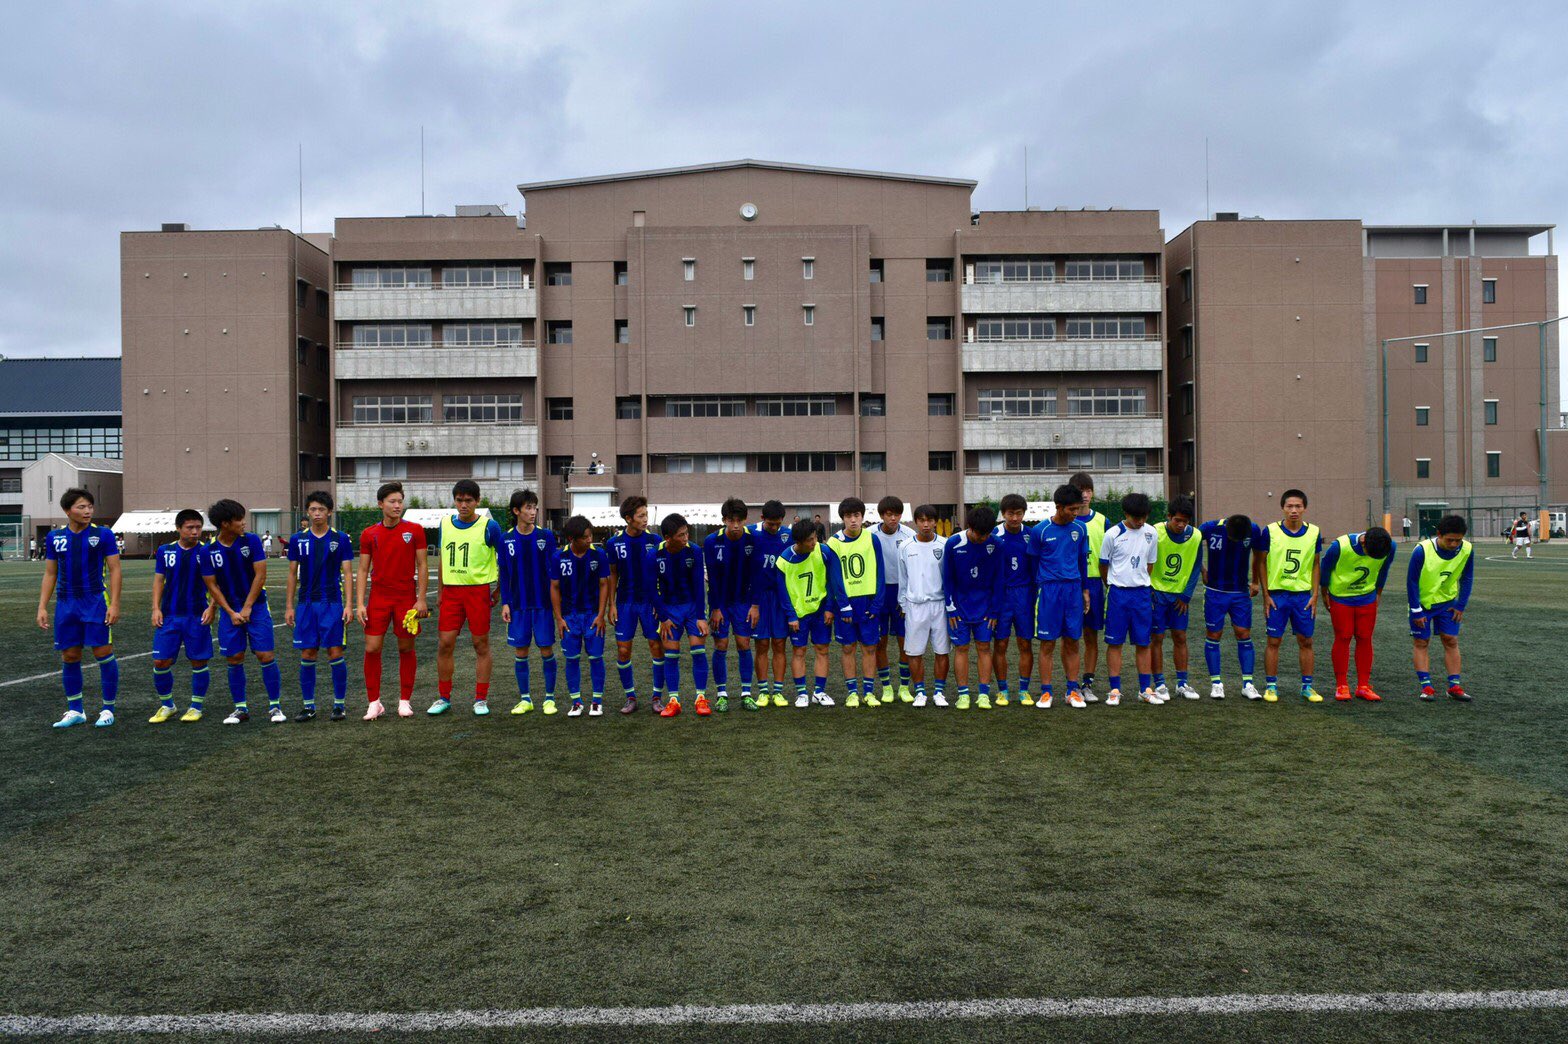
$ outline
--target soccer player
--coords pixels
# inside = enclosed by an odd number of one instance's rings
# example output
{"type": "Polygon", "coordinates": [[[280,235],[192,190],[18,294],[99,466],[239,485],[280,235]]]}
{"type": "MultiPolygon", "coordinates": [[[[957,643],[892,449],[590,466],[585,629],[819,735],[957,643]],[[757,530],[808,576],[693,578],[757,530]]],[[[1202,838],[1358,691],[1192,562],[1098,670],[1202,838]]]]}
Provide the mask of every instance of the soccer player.
{"type": "Polygon", "coordinates": [[[1124,643],[1130,638],[1135,647],[1135,663],[1138,674],[1139,700],[1156,706],[1166,701],[1153,690],[1150,651],[1153,613],[1151,576],[1158,550],[1158,536],[1147,522],[1150,506],[1147,495],[1134,492],[1123,496],[1121,503],[1124,520],[1108,529],[1100,547],[1097,567],[1102,579],[1109,585],[1106,610],[1105,633],[1110,691],[1106,701],[1108,706],[1119,705],[1124,643]]]}
{"type": "Polygon", "coordinates": [[[1082,498],[1078,508],[1079,517],[1085,526],[1088,542],[1087,590],[1089,601],[1084,621],[1082,679],[1082,697],[1087,704],[1097,702],[1098,697],[1094,690],[1095,672],[1098,660],[1099,633],[1105,626],[1106,588],[1098,567],[1100,550],[1107,526],[1107,517],[1093,508],[1094,491],[1093,478],[1086,472],[1080,471],[1070,476],[1068,483],[1080,491],[1082,498]]]}
{"type": "Polygon", "coordinates": [[[364,674],[369,704],[363,720],[377,720],[385,712],[381,701],[382,649],[389,626],[393,631],[398,652],[399,682],[398,716],[413,717],[412,697],[417,675],[415,643],[419,620],[430,616],[427,600],[428,566],[427,539],[423,528],[404,519],[405,494],[400,481],[382,483],[376,494],[383,519],[361,532],[356,585],[356,617],[365,629],[364,674]]]}
{"type": "Polygon", "coordinates": [[[1163,700],[1172,696],[1163,672],[1164,634],[1171,634],[1176,678],[1175,694],[1190,700],[1198,700],[1201,694],[1188,683],[1189,651],[1187,639],[1189,606],[1198,581],[1203,542],[1194,526],[1195,506],[1191,497],[1179,496],[1171,503],[1167,520],[1153,526],[1158,540],[1155,569],[1152,575],[1152,599],[1153,613],[1151,663],[1155,691],[1163,700]]]}
{"type": "Polygon", "coordinates": [[[624,531],[610,537],[605,548],[610,561],[612,597],[608,616],[615,628],[617,647],[617,668],[625,699],[620,712],[627,716],[637,710],[637,697],[631,657],[632,644],[639,627],[647,641],[652,665],[652,708],[655,715],[662,711],[665,676],[663,644],[653,606],[652,556],[659,541],[648,530],[648,510],[646,498],[634,495],[623,499],[619,512],[625,523],[624,531]]]}
{"type": "Polygon", "coordinates": [[[1237,514],[1223,519],[1208,521],[1198,527],[1204,546],[1202,580],[1205,586],[1205,659],[1211,682],[1210,698],[1223,699],[1225,695],[1221,671],[1221,637],[1228,617],[1238,646],[1238,657],[1243,683],[1243,695],[1250,700],[1261,700],[1263,695],[1254,684],[1255,648],[1251,638],[1253,615],[1252,599],[1262,589],[1263,559],[1256,551],[1262,539],[1261,530],[1247,515],[1237,514]]]}
{"type": "Polygon", "coordinates": [[[532,645],[539,645],[544,686],[543,711],[546,716],[556,714],[557,663],[553,649],[562,621],[553,603],[553,582],[557,575],[558,542],[554,532],[537,526],[538,498],[532,490],[515,490],[508,504],[513,525],[501,539],[499,596],[503,621],[507,626],[507,642],[514,652],[514,676],[520,696],[511,713],[518,716],[532,711],[529,653],[532,645]]]}
{"type": "Polygon", "coordinates": [[[901,522],[905,504],[900,498],[888,494],[878,502],[877,511],[880,522],[871,532],[881,546],[882,560],[887,565],[887,576],[884,585],[883,609],[879,627],[880,633],[876,649],[877,676],[881,692],[881,703],[891,703],[895,697],[888,651],[890,636],[899,638],[899,675],[898,698],[907,703],[913,703],[913,695],[910,687],[911,673],[908,657],[903,651],[905,624],[893,565],[898,547],[914,536],[915,531],[901,522]]]}
{"type": "Polygon", "coordinates": [[[53,622],[55,649],[61,653],[61,677],[69,709],[53,727],[64,729],[85,723],[81,658],[84,645],[91,648],[99,666],[102,689],[102,708],[95,724],[98,728],[114,725],[119,673],[112,643],[112,627],[118,618],[122,578],[118,546],[110,528],[92,523],[96,500],[88,490],[72,487],[58,500],[67,518],[67,525],[46,535],[44,546],[45,565],[36,617],[39,628],[50,630],[49,599],[58,589],[53,622]],[[104,573],[108,575],[108,589],[105,593],[104,573]]]}
{"type": "Polygon", "coordinates": [[[770,695],[775,707],[787,706],[784,692],[786,646],[789,632],[784,611],[784,601],[774,578],[776,559],[791,543],[790,528],[783,525],[784,507],[779,500],[768,500],[763,505],[761,522],[748,527],[757,550],[759,570],[752,590],[759,616],[753,631],[757,684],[755,704],[759,708],[766,706],[770,695]]]}
{"type": "Polygon", "coordinates": [[[683,516],[673,512],[661,520],[660,530],[663,540],[654,552],[652,564],[654,576],[653,594],[665,655],[665,672],[668,697],[660,716],[673,717],[680,713],[680,645],[683,634],[688,637],[695,691],[694,709],[699,716],[709,716],[713,711],[706,697],[708,670],[705,642],[708,633],[703,556],[691,545],[689,525],[683,516]]]}
{"type": "Polygon", "coordinates": [[[269,707],[269,720],[275,724],[288,721],[281,707],[281,671],[275,660],[275,635],[265,588],[267,565],[258,535],[246,531],[246,509],[237,501],[225,498],[208,507],[208,520],[216,529],[216,537],[202,548],[201,571],[212,601],[219,607],[218,649],[227,662],[227,678],[233,702],[233,712],[223,720],[225,725],[236,725],[249,721],[246,687],[245,655],[248,647],[259,663],[269,707]]]}
{"type": "Polygon", "coordinates": [[[1061,641],[1068,705],[1079,710],[1088,705],[1079,690],[1080,678],[1079,644],[1090,602],[1088,583],[1087,527],[1078,514],[1084,495],[1071,483],[1058,486],[1053,495],[1053,514],[1030,531],[1030,553],[1036,566],[1036,638],[1041,642],[1040,657],[1041,694],[1036,703],[1036,709],[1049,709],[1053,699],[1053,655],[1057,641],[1061,641]]]}
{"type": "Polygon", "coordinates": [[[566,663],[566,682],[571,701],[568,717],[582,716],[583,710],[581,691],[581,657],[584,651],[588,654],[592,693],[589,716],[602,716],[605,673],[603,661],[607,612],[610,594],[609,558],[602,549],[594,545],[591,523],[584,516],[572,516],[564,523],[563,530],[568,546],[556,556],[557,567],[551,586],[552,605],[566,663]]]}
{"type": "Polygon", "coordinates": [[[1519,550],[1524,549],[1526,559],[1532,559],[1533,551],[1530,530],[1530,524],[1526,512],[1521,511],[1517,519],[1511,524],[1510,531],[1512,538],[1511,558],[1517,559],[1519,550]]]}
{"type": "Polygon", "coordinates": [[[177,710],[173,696],[173,666],[182,646],[191,668],[192,697],[189,709],[178,719],[183,722],[200,721],[210,680],[207,664],[213,656],[211,625],[217,608],[210,603],[201,572],[201,536],[204,520],[197,510],[186,508],[175,515],[177,541],[158,547],[153,578],[151,623],[154,629],[152,644],[154,689],[161,703],[149,721],[155,724],[170,720],[177,710]]]}
{"type": "Polygon", "coordinates": [[[933,705],[942,708],[949,706],[944,693],[949,671],[950,633],[946,618],[942,563],[946,544],[936,536],[937,510],[932,505],[924,504],[915,508],[915,536],[898,546],[893,571],[897,576],[899,596],[905,624],[905,635],[902,647],[910,665],[914,692],[913,707],[926,707],[925,656],[928,646],[934,654],[933,705]]]}
{"type": "Polygon", "coordinates": [[[1358,682],[1354,695],[1370,702],[1381,699],[1372,687],[1373,639],[1380,597],[1396,553],[1391,536],[1383,527],[1373,527],[1362,533],[1345,534],[1329,544],[1322,557],[1321,569],[1325,603],[1329,610],[1334,633],[1331,657],[1336,680],[1335,699],[1342,702],[1353,699],[1348,680],[1351,640],[1356,642],[1355,656],[1358,682]]]}
{"type": "Polygon", "coordinates": [[[971,644],[976,645],[979,681],[977,709],[991,709],[992,649],[996,620],[1000,612],[1005,579],[1004,556],[999,542],[991,535],[996,523],[995,511],[983,505],[977,505],[967,510],[964,531],[945,540],[941,564],[954,669],[957,676],[956,710],[970,709],[968,657],[971,644]]]}
{"type": "Polygon", "coordinates": [[[757,709],[752,696],[753,655],[751,643],[753,628],[760,614],[754,591],[760,557],[753,537],[746,527],[748,510],[744,501],[731,497],[720,506],[724,528],[708,535],[702,544],[709,592],[710,630],[715,646],[713,672],[717,690],[713,708],[722,713],[728,709],[727,672],[727,651],[732,630],[736,644],[743,705],[750,710],[757,709]]]}
{"type": "Polygon", "coordinates": [[[1264,529],[1257,552],[1263,554],[1266,574],[1265,598],[1267,643],[1265,653],[1265,702],[1277,701],[1277,674],[1280,646],[1288,622],[1297,639],[1300,661],[1302,697],[1309,702],[1321,702],[1322,698],[1312,686],[1314,663],[1313,636],[1320,578],[1321,535],[1318,527],[1303,520],[1308,503],[1305,493],[1298,489],[1288,489],[1281,497],[1280,504],[1284,517],[1264,529]]]}
{"type": "Polygon", "coordinates": [[[1465,539],[1467,524],[1460,515],[1447,515],[1438,522],[1435,536],[1419,542],[1412,552],[1407,570],[1407,593],[1420,700],[1431,701],[1437,698],[1430,676],[1429,643],[1433,629],[1438,633],[1442,645],[1447,677],[1447,692],[1451,699],[1469,703],[1472,698],[1462,686],[1459,636],[1464,614],[1473,587],[1473,559],[1471,543],[1465,539]]]}
{"type": "Polygon", "coordinates": [[[1002,549],[1005,573],[1003,594],[994,637],[995,641],[992,657],[997,684],[996,706],[1006,706],[1009,699],[1007,644],[1010,637],[1016,642],[1019,670],[1019,703],[1031,706],[1030,681],[1033,670],[1034,653],[1035,565],[1031,557],[1028,531],[1023,523],[1028,502],[1018,493],[1004,495],[1000,503],[1002,522],[993,532],[1002,549]]]}
{"type": "Polygon", "coordinates": [[[327,649],[333,692],[332,721],[343,721],[346,715],[347,668],[344,658],[344,626],[352,616],[344,597],[345,588],[351,586],[355,551],[352,538],[330,526],[333,498],[328,492],[317,490],[307,495],[305,508],[310,528],[290,537],[287,548],[289,572],[287,581],[285,623],[293,627],[293,646],[300,651],[300,683],[303,707],[294,720],[303,723],[315,719],[316,668],[320,649],[327,649]],[[296,591],[301,595],[296,610],[296,591]]]}
{"type": "Polygon", "coordinates": [[[493,667],[489,641],[492,608],[499,596],[493,586],[499,577],[498,550],[503,540],[499,524],[487,513],[479,515],[480,487],[471,479],[462,479],[453,484],[454,514],[445,514],[441,521],[437,576],[440,587],[437,664],[438,696],[426,713],[437,716],[450,710],[453,684],[455,645],[462,627],[467,624],[476,658],[475,715],[489,714],[487,697],[493,667]]]}
{"type": "Polygon", "coordinates": [[[832,606],[842,604],[842,573],[834,552],[824,540],[820,523],[799,514],[790,528],[792,543],[775,559],[776,581],[790,635],[796,708],[804,708],[813,702],[820,706],[833,707],[835,702],[826,690],[829,645],[834,614],[832,606]],[[815,647],[815,685],[808,696],[805,671],[805,648],[809,644],[815,647]]]}
{"type": "Polygon", "coordinates": [[[862,687],[866,707],[880,706],[874,692],[875,649],[879,641],[886,575],[880,544],[864,526],[865,504],[859,497],[849,497],[841,501],[838,510],[843,529],[827,541],[841,567],[843,596],[835,612],[835,636],[841,647],[843,672],[847,689],[846,707],[853,708],[860,706],[862,687]],[[860,655],[861,673],[856,673],[856,652],[860,655]]]}

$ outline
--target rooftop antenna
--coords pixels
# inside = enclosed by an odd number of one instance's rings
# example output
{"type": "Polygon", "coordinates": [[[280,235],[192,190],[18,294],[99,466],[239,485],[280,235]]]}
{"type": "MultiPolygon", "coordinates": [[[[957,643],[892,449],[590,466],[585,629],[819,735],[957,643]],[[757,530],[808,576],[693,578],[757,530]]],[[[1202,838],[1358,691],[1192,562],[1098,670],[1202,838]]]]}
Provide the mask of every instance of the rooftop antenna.
{"type": "Polygon", "coordinates": [[[298,144],[298,169],[299,173],[298,190],[298,197],[299,215],[298,222],[299,234],[303,236],[303,148],[302,142],[298,144]]]}
{"type": "Polygon", "coordinates": [[[425,188],[425,151],[424,128],[421,124],[420,133],[420,165],[421,199],[420,211],[421,215],[426,215],[425,188]]]}
{"type": "Polygon", "coordinates": [[[1210,177],[1209,154],[1209,140],[1207,136],[1205,138],[1205,200],[1206,220],[1212,220],[1212,213],[1210,201],[1210,177]]]}
{"type": "Polygon", "coordinates": [[[1024,208],[1027,212],[1029,206],[1028,199],[1028,147],[1024,145],[1023,168],[1023,188],[1024,208]]]}

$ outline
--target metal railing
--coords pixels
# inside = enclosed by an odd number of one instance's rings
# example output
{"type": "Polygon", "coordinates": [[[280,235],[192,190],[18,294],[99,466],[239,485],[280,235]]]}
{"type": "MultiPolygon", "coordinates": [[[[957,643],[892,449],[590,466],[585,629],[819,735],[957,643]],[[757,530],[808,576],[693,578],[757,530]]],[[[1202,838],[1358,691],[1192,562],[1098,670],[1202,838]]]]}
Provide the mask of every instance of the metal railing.
{"type": "Polygon", "coordinates": [[[538,422],[530,418],[515,420],[510,419],[496,420],[477,419],[461,420],[438,420],[432,419],[400,421],[377,421],[357,422],[347,418],[340,418],[337,427],[342,428],[389,428],[412,427],[434,427],[468,425],[480,425],[504,427],[522,427],[537,426],[538,422]]]}
{"type": "Polygon", "coordinates": [[[533,339],[520,339],[508,341],[480,342],[449,342],[437,341],[415,342],[400,344],[371,344],[339,343],[336,347],[340,349],[353,350],[458,349],[468,348],[507,349],[537,348],[537,342],[533,339]]]}
{"type": "Polygon", "coordinates": [[[1052,421],[1095,422],[1127,420],[1161,419],[1163,414],[1157,411],[1111,414],[1055,413],[1043,414],[973,413],[967,412],[962,416],[965,421],[1052,421]]]}
{"type": "MultiPolygon", "coordinates": [[[[1043,475],[1067,475],[1078,469],[1066,467],[1049,467],[1041,469],[1023,469],[989,470],[966,467],[963,473],[966,477],[1028,477],[1037,479],[1043,475]]],[[[1109,476],[1161,475],[1164,471],[1162,467],[1154,466],[1138,468],[1121,468],[1111,469],[1091,465],[1087,469],[1097,477],[1109,476]]]]}
{"type": "Polygon", "coordinates": [[[1157,334],[1147,332],[1142,335],[1107,337],[1053,335],[1041,337],[1010,337],[980,336],[971,331],[966,331],[965,344],[1030,344],[1057,341],[1072,343],[1101,343],[1110,344],[1155,341],[1159,339],[1157,334]]]}
{"type": "Polygon", "coordinates": [[[368,285],[348,283],[337,283],[333,292],[395,292],[415,290],[424,291],[489,290],[498,289],[527,290],[534,289],[531,278],[525,275],[520,282],[489,282],[453,284],[421,283],[411,283],[388,285],[368,285]]]}
{"type": "Polygon", "coordinates": [[[1058,275],[1043,279],[1032,278],[1027,276],[1006,276],[1001,274],[973,275],[966,274],[963,285],[1035,284],[1046,285],[1063,283],[1080,285],[1086,283],[1129,284],[1160,283],[1163,277],[1158,274],[1146,274],[1136,277],[1117,277],[1113,278],[1058,275]]]}

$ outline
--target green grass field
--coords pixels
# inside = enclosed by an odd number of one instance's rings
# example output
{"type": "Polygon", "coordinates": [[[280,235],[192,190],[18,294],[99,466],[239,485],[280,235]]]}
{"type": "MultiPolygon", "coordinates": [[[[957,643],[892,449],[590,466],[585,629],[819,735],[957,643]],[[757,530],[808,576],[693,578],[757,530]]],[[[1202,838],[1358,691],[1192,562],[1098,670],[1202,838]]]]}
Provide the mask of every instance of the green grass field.
{"type": "MultiPolygon", "coordinates": [[[[150,726],[151,686],[146,563],[130,563],[117,649],[122,661],[121,716],[114,729],[50,730],[63,707],[49,639],[32,624],[40,566],[10,562],[0,569],[0,681],[49,676],[0,689],[0,1014],[444,1011],[455,1009],[1563,988],[1568,985],[1568,722],[1563,699],[1562,592],[1568,581],[1568,551],[1548,546],[1532,564],[1486,561],[1498,544],[1483,545],[1463,639],[1472,705],[1415,701],[1401,584],[1384,603],[1376,680],[1386,702],[1307,706],[1296,698],[1294,651],[1286,650],[1280,704],[1242,701],[1232,642],[1224,646],[1229,700],[1041,711],[1015,706],[983,713],[890,708],[621,719],[613,664],[604,719],[512,718],[509,663],[499,656],[492,717],[423,715],[434,688],[434,632],[422,634],[419,716],[364,724],[357,641],[351,651],[350,721],[221,727],[228,691],[218,668],[203,723],[150,726]]],[[[1568,1011],[1145,1017],[853,1023],[810,1027],[696,1025],[635,1033],[656,1040],[1036,1039],[1047,1032],[1083,1039],[1551,1039],[1568,1035],[1568,1011]]],[[[551,1040],[628,1040],[625,1028],[536,1031],[551,1040]]],[[[287,710],[298,709],[293,654],[279,630],[287,710]]],[[[1326,613],[1320,617],[1319,684],[1331,690],[1326,613]]],[[[460,650],[458,693],[470,692],[472,653],[460,650]]],[[[88,712],[97,711],[97,671],[87,671],[88,712]]],[[[273,605],[281,622],[281,572],[274,562],[273,605]]],[[[521,1031],[492,1031],[468,1039],[515,1039],[521,1031]]],[[[183,663],[175,693],[189,698],[183,663]]]]}

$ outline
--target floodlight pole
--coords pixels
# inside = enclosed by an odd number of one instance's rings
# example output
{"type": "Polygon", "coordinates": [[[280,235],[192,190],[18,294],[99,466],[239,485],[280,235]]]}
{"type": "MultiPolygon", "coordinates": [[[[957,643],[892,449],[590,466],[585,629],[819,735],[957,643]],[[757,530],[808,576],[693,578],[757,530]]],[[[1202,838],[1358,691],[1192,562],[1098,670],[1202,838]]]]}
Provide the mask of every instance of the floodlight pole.
{"type": "Polygon", "coordinates": [[[1539,325],[1540,408],[1539,461],[1540,466],[1539,481],[1539,498],[1538,511],[1545,511],[1549,505],[1549,481],[1548,434],[1547,353],[1547,322],[1543,321],[1539,325]]]}
{"type": "Polygon", "coordinates": [[[1386,517],[1391,511],[1391,492],[1389,418],[1388,369],[1388,351],[1389,339],[1385,338],[1381,343],[1381,391],[1382,395],[1381,414],[1382,500],[1383,513],[1386,517]]]}

